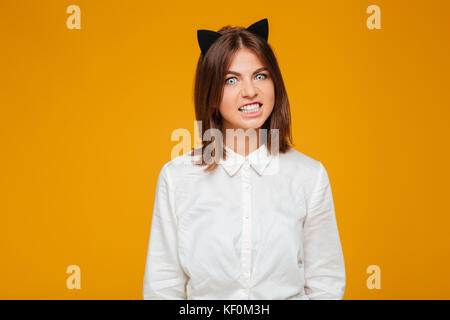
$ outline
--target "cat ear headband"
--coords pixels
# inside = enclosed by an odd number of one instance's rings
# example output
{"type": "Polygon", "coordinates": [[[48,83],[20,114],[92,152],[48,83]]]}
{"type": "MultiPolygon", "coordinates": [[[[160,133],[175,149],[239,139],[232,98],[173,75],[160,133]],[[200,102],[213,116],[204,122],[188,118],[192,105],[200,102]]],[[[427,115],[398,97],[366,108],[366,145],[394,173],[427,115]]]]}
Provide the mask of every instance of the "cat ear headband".
{"type": "MultiPolygon", "coordinates": [[[[209,30],[197,30],[197,36],[199,45],[203,56],[205,55],[211,45],[222,35],[221,33],[209,30]]],[[[268,20],[265,18],[249,26],[246,30],[251,32],[262,37],[267,43],[268,37],[268,20]]]]}

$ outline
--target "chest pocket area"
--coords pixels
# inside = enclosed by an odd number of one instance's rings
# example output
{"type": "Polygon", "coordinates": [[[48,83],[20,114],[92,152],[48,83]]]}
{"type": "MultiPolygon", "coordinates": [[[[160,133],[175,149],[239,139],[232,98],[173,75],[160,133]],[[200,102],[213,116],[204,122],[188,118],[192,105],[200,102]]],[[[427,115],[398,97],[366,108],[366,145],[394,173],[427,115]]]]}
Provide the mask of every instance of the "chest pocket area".
{"type": "Polygon", "coordinates": [[[186,212],[185,216],[180,222],[179,228],[180,242],[184,264],[191,277],[192,287],[199,289],[205,286],[211,285],[219,279],[233,279],[237,270],[239,270],[239,256],[236,251],[234,240],[240,236],[240,228],[235,226],[240,226],[241,222],[240,216],[240,212],[231,210],[221,204],[217,205],[210,202],[214,199],[209,198],[198,202],[186,212]]]}

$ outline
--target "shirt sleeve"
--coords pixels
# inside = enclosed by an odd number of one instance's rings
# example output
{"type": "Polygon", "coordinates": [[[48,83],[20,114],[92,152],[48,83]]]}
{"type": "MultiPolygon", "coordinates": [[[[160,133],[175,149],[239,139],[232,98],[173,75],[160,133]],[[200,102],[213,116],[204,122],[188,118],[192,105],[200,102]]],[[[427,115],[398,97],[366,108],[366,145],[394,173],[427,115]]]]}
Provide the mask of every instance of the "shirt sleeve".
{"type": "Polygon", "coordinates": [[[343,298],[346,284],[344,258],[337,226],[332,192],[327,172],[323,165],[319,161],[320,167],[317,180],[309,201],[307,213],[304,225],[304,259],[305,281],[305,293],[310,299],[339,300],[343,298]]]}
{"type": "Polygon", "coordinates": [[[155,300],[168,299],[173,300],[186,299],[185,289],[187,280],[187,277],[182,268],[179,261],[177,243],[177,220],[174,212],[173,197],[169,189],[169,179],[166,170],[166,166],[164,166],[159,175],[156,188],[155,198],[148,250],[145,269],[143,288],[143,300],[155,300]]]}

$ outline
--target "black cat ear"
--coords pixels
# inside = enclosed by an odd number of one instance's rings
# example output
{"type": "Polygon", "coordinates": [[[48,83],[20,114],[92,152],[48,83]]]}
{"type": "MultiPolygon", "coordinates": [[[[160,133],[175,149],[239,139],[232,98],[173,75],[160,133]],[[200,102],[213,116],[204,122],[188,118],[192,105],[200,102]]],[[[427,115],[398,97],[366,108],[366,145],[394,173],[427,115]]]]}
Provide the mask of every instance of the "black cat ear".
{"type": "Polygon", "coordinates": [[[253,24],[247,28],[247,30],[259,35],[264,38],[267,43],[268,37],[268,22],[267,18],[265,18],[253,24]]]}
{"type": "MultiPolygon", "coordinates": [[[[205,30],[197,30],[197,35],[198,41],[201,51],[204,56],[212,44],[222,35],[221,33],[209,30],[205,30]]],[[[267,42],[268,38],[268,22],[267,17],[253,24],[246,29],[251,32],[260,36],[267,42]]]]}
{"type": "Polygon", "coordinates": [[[219,33],[214,31],[208,30],[197,30],[197,36],[199,45],[203,56],[205,55],[209,48],[222,34],[219,33]]]}

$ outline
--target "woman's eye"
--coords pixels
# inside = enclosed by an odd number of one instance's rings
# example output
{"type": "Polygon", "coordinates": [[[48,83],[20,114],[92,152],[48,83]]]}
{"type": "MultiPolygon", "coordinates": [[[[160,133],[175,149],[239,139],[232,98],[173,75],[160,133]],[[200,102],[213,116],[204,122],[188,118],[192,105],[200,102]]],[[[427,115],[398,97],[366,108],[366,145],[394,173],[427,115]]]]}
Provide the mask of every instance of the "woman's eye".
{"type": "MultiPolygon", "coordinates": [[[[262,77],[262,79],[265,79],[267,77],[266,74],[260,74],[255,77],[263,76],[262,77]]],[[[260,79],[261,79],[261,78],[260,77],[260,79]]]]}
{"type": "Polygon", "coordinates": [[[229,84],[234,84],[236,79],[235,77],[231,77],[231,78],[226,79],[226,83],[229,84]],[[229,80],[234,80],[234,82],[232,81],[229,80]]]}

